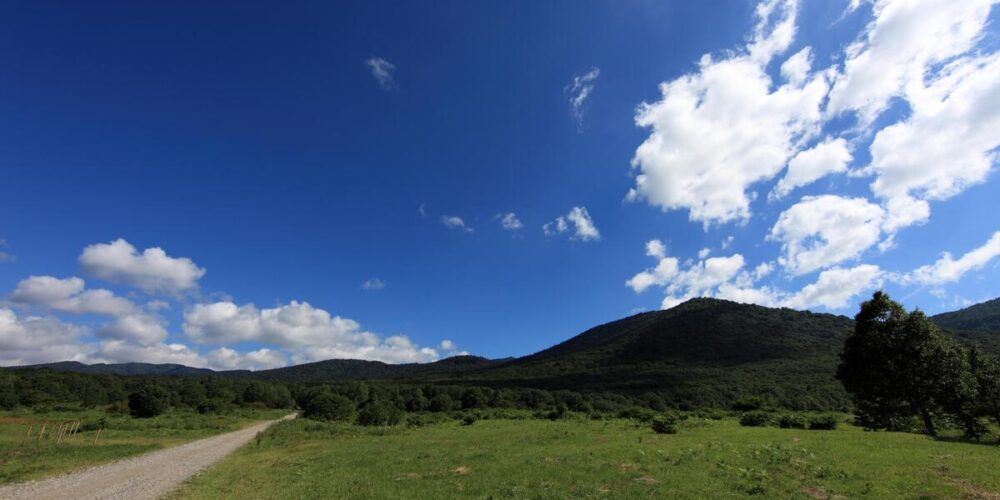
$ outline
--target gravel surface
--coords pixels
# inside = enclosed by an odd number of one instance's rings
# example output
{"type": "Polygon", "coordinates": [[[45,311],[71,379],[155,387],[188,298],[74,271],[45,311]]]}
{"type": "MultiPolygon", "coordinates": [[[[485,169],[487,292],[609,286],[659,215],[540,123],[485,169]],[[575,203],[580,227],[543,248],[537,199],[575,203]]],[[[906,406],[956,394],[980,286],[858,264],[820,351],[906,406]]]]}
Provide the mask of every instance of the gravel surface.
{"type": "MultiPolygon", "coordinates": [[[[155,499],[169,492],[198,472],[210,466],[253,439],[260,432],[277,421],[270,421],[232,432],[82,470],[48,479],[0,487],[0,499],[44,499],[48,500],[91,499],[155,499]]],[[[281,420],[294,418],[296,414],[291,414],[281,420]]]]}

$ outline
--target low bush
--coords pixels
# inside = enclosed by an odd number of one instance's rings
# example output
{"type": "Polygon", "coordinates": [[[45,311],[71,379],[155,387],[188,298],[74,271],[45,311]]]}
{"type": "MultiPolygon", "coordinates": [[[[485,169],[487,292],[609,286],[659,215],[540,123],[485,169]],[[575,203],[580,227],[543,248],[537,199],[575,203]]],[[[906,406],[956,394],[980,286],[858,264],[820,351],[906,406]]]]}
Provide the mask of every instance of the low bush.
{"type": "Polygon", "coordinates": [[[560,420],[566,418],[569,414],[569,410],[566,404],[559,404],[558,406],[546,414],[546,418],[550,420],[560,420]]]}
{"type": "Polygon", "coordinates": [[[635,420],[642,423],[647,423],[649,422],[658,415],[658,413],[647,408],[641,407],[629,407],[618,412],[617,416],[620,418],[626,418],[635,420]]]}
{"type": "Polygon", "coordinates": [[[811,430],[832,430],[836,428],[838,424],[838,420],[835,415],[826,414],[824,415],[815,416],[809,419],[809,424],[808,428],[811,430]]]}
{"type": "Polygon", "coordinates": [[[670,415],[661,415],[652,419],[650,425],[653,431],[658,434],[677,434],[677,422],[676,418],[670,415]]]}
{"type": "Polygon", "coordinates": [[[780,428],[801,429],[805,429],[809,422],[803,415],[797,414],[783,414],[778,420],[778,424],[780,428]]]}
{"type": "Polygon", "coordinates": [[[357,423],[364,426],[390,426],[399,425],[405,416],[405,413],[394,405],[388,402],[382,401],[370,401],[361,408],[357,415],[357,423]]]}
{"type": "Polygon", "coordinates": [[[740,425],[750,427],[760,427],[769,425],[772,421],[771,415],[765,412],[759,411],[749,411],[742,414],[739,421],[740,425]]]}

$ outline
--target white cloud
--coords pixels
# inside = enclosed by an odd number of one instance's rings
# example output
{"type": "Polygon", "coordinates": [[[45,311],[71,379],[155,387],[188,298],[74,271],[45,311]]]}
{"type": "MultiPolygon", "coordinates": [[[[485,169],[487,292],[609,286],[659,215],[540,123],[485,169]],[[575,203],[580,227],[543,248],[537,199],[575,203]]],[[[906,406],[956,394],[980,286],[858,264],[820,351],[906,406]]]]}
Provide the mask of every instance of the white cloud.
{"type": "Polygon", "coordinates": [[[571,239],[583,241],[595,241],[600,239],[600,232],[599,232],[585,207],[572,207],[568,214],[559,217],[553,221],[543,225],[543,232],[547,235],[552,236],[569,231],[572,224],[573,232],[571,239]]]}
{"type": "Polygon", "coordinates": [[[0,307],[0,366],[11,366],[81,359],[81,354],[77,344],[77,338],[84,334],[83,328],[54,319],[31,316],[20,318],[14,311],[0,307]]]}
{"type": "Polygon", "coordinates": [[[284,354],[279,351],[265,348],[245,353],[240,353],[230,348],[222,347],[207,353],[204,357],[207,365],[213,369],[222,370],[264,370],[282,367],[287,365],[287,360],[284,354]]]}
{"type": "Polygon", "coordinates": [[[664,310],[690,298],[702,296],[712,296],[716,288],[732,280],[740,271],[745,263],[742,255],[736,254],[726,257],[716,257],[699,260],[682,270],[679,260],[674,257],[669,257],[659,252],[646,254],[658,258],[657,265],[636,274],[624,284],[638,294],[654,285],[665,288],[666,295],[662,303],[664,310]]]}
{"type": "Polygon", "coordinates": [[[848,149],[846,140],[839,138],[825,141],[810,149],[797,153],[789,162],[787,172],[769,195],[769,199],[779,199],[787,195],[795,188],[807,185],[829,174],[845,172],[853,158],[848,149]]]}
{"type": "Polygon", "coordinates": [[[909,273],[903,275],[895,276],[894,279],[905,284],[915,283],[925,285],[938,285],[957,282],[962,276],[971,271],[981,269],[989,262],[1000,254],[1000,230],[992,235],[990,239],[981,246],[968,252],[955,260],[950,253],[944,252],[941,258],[932,264],[922,266],[909,273]]]}
{"type": "Polygon", "coordinates": [[[929,86],[910,90],[908,94],[912,112],[908,119],[884,128],[877,133],[870,147],[872,159],[867,171],[876,175],[871,187],[876,196],[887,200],[893,215],[890,227],[895,228],[926,220],[930,214],[926,200],[942,200],[953,196],[970,186],[984,181],[997,159],[997,149],[1000,145],[1000,75],[1000,52],[986,57],[959,60],[947,66],[929,86]]]}
{"type": "Polygon", "coordinates": [[[441,217],[441,222],[447,227],[454,229],[458,229],[462,230],[466,232],[473,232],[472,228],[467,226],[463,219],[457,216],[448,216],[446,215],[441,217]]]}
{"type": "Polygon", "coordinates": [[[165,324],[161,318],[143,310],[132,302],[105,289],[95,289],[85,290],[85,281],[76,277],[61,279],[49,276],[32,276],[20,281],[10,296],[12,302],[23,305],[43,307],[56,311],[78,314],[95,314],[111,316],[116,320],[101,327],[97,332],[98,336],[128,340],[142,344],[150,344],[162,341],[167,335],[165,324]]]}
{"type": "Polygon", "coordinates": [[[572,80],[564,89],[568,96],[571,116],[576,121],[579,132],[585,127],[583,121],[586,102],[592,93],[594,88],[594,83],[600,74],[599,68],[593,67],[586,74],[574,76],[572,80]]]}
{"type": "Polygon", "coordinates": [[[816,282],[805,286],[801,290],[782,301],[782,306],[798,309],[814,308],[820,306],[830,309],[839,309],[848,305],[850,299],[863,292],[877,287],[881,276],[881,272],[877,265],[863,264],[849,269],[833,268],[820,273],[816,282]]]}
{"type": "Polygon", "coordinates": [[[134,286],[148,293],[165,293],[172,294],[197,288],[199,279],[206,273],[205,269],[199,268],[191,259],[170,257],[159,247],[148,248],[139,254],[136,248],[124,239],[119,239],[107,244],[93,244],[84,249],[78,260],[84,272],[102,280],[134,286]]]}
{"type": "Polygon", "coordinates": [[[167,337],[166,324],[160,317],[144,314],[131,314],[118,317],[115,321],[104,325],[96,332],[99,337],[130,341],[140,345],[151,345],[162,341],[167,337]]]}
{"type": "Polygon", "coordinates": [[[661,241],[657,239],[653,239],[646,243],[646,255],[648,256],[655,257],[661,259],[666,256],[666,249],[665,245],[661,241]]]}
{"type": "Polygon", "coordinates": [[[847,198],[831,195],[806,197],[782,213],[770,232],[769,239],[782,241],[782,256],[777,260],[785,269],[796,276],[806,274],[860,256],[863,251],[876,244],[879,240],[884,213],[883,209],[861,198],[847,198]]]}
{"type": "Polygon", "coordinates": [[[711,253],[711,249],[706,247],[699,250],[698,254],[697,254],[699,259],[704,259],[710,255],[711,253]]]}
{"type": "Polygon", "coordinates": [[[822,117],[820,105],[829,88],[824,74],[816,74],[800,82],[775,87],[765,68],[772,57],[786,49],[794,34],[795,2],[771,2],[758,5],[758,26],[751,43],[743,50],[719,60],[705,54],[699,64],[699,71],[660,85],[661,101],[640,104],[636,117],[637,125],[651,129],[650,136],[638,147],[632,160],[633,168],[639,171],[627,200],[642,199],[665,210],[687,209],[690,219],[706,225],[746,219],[750,216],[750,203],[754,195],[746,192],[753,184],[772,178],[780,172],[801,143],[816,134],[822,117]]]}
{"type": "Polygon", "coordinates": [[[923,200],[918,200],[904,195],[891,197],[885,204],[886,212],[886,217],[882,227],[883,231],[890,233],[895,233],[898,229],[925,222],[929,219],[930,211],[929,204],[923,200]]]}
{"type": "Polygon", "coordinates": [[[378,57],[373,57],[366,60],[365,64],[370,70],[372,75],[384,90],[392,90],[398,88],[394,76],[396,66],[384,58],[378,57]]]}
{"type": "Polygon", "coordinates": [[[800,85],[805,82],[811,69],[812,61],[812,51],[810,47],[805,47],[797,53],[786,60],[781,66],[780,71],[782,75],[790,83],[794,85],[800,85]]]}
{"type": "Polygon", "coordinates": [[[774,267],[770,262],[760,263],[751,270],[745,270],[745,261],[742,255],[734,254],[727,257],[717,257],[696,261],[682,270],[678,269],[678,259],[664,256],[659,258],[657,266],[640,272],[625,283],[638,294],[654,285],[664,288],[665,295],[661,303],[661,309],[671,308],[689,299],[699,297],[711,297],[772,307],[816,308],[841,309],[851,298],[880,284],[882,274],[877,266],[864,264],[848,269],[834,268],[821,272],[815,282],[805,286],[797,292],[791,293],[758,283],[772,272],[774,267]]]}
{"type": "Polygon", "coordinates": [[[119,316],[136,312],[137,308],[131,301],[117,296],[105,289],[84,290],[85,281],[77,277],[61,279],[50,276],[31,276],[20,281],[9,297],[13,302],[25,305],[44,306],[58,311],[76,314],[97,314],[119,316]]]}
{"type": "Polygon", "coordinates": [[[830,94],[828,109],[833,114],[853,110],[858,112],[863,125],[870,124],[888,106],[890,98],[907,94],[912,88],[921,86],[931,66],[948,60],[970,50],[981,35],[987,21],[993,0],[958,1],[954,0],[885,0],[873,2],[874,18],[860,39],[847,49],[844,69],[836,78],[830,94]]]}
{"type": "Polygon", "coordinates": [[[652,285],[665,286],[679,273],[679,262],[677,258],[662,256],[658,259],[658,264],[654,267],[638,273],[626,282],[626,285],[633,289],[637,293],[641,293],[652,285]]]}
{"type": "Polygon", "coordinates": [[[503,214],[498,215],[502,228],[506,230],[518,230],[523,228],[523,224],[514,212],[503,214]]]}
{"type": "Polygon", "coordinates": [[[414,362],[433,361],[440,357],[435,349],[416,346],[407,337],[397,336],[385,338],[364,330],[353,320],[331,315],[326,311],[302,302],[293,301],[288,304],[273,308],[259,309],[252,304],[238,306],[230,301],[196,305],[184,314],[184,331],[193,341],[204,344],[233,344],[253,342],[277,346],[291,352],[293,361],[301,362],[335,358],[368,359],[389,362],[414,362]]]}
{"type": "Polygon", "coordinates": [[[385,289],[386,283],[377,276],[362,283],[362,289],[371,291],[385,289]]]}

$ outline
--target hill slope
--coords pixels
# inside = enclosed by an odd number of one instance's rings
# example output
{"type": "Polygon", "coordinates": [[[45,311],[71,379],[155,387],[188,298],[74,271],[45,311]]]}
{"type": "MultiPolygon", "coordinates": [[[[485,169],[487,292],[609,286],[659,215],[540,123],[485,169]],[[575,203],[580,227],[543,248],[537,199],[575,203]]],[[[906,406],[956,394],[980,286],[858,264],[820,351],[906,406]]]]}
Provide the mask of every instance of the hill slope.
{"type": "Polygon", "coordinates": [[[956,311],[936,315],[931,317],[933,321],[945,330],[964,343],[978,345],[986,351],[1000,356],[1000,297],[956,311]]]}
{"type": "Polygon", "coordinates": [[[742,395],[762,394],[790,406],[840,407],[847,404],[847,395],[833,376],[842,344],[853,323],[847,317],[757,306],[713,299],[694,299],[668,310],[644,313],[596,327],[553,347],[529,356],[467,373],[462,378],[466,383],[576,390],[593,390],[633,393],[654,393],[676,404],[723,405],[742,395]]]}

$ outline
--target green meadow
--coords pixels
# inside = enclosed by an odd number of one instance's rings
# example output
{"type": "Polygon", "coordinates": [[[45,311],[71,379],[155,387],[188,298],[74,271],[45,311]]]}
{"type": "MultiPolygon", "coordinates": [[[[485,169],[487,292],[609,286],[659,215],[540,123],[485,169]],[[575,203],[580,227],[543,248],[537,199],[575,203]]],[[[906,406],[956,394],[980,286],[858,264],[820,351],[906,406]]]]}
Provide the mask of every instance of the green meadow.
{"type": "Polygon", "coordinates": [[[994,444],[976,444],[907,433],[869,432],[843,423],[834,430],[808,430],[742,426],[734,419],[715,420],[692,418],[680,422],[677,434],[655,434],[648,425],[625,419],[595,420],[573,418],[561,420],[479,420],[468,426],[451,420],[419,427],[370,428],[302,419],[276,425],[245,447],[187,483],[174,497],[187,499],[242,498],[432,498],[715,498],[757,496],[768,498],[997,498],[1000,493],[1000,448],[994,444]]]}
{"type": "Polygon", "coordinates": [[[58,411],[34,412],[29,410],[0,412],[0,484],[37,479],[142,453],[237,429],[264,420],[279,418],[288,412],[284,410],[246,410],[232,410],[229,414],[201,415],[192,411],[170,411],[154,418],[137,419],[124,415],[113,415],[101,410],[58,411]],[[67,434],[59,441],[57,433],[60,423],[80,421],[79,430],[74,434],[67,434]],[[39,437],[43,424],[46,432],[39,437]],[[29,426],[32,434],[28,438],[29,426]]]}

